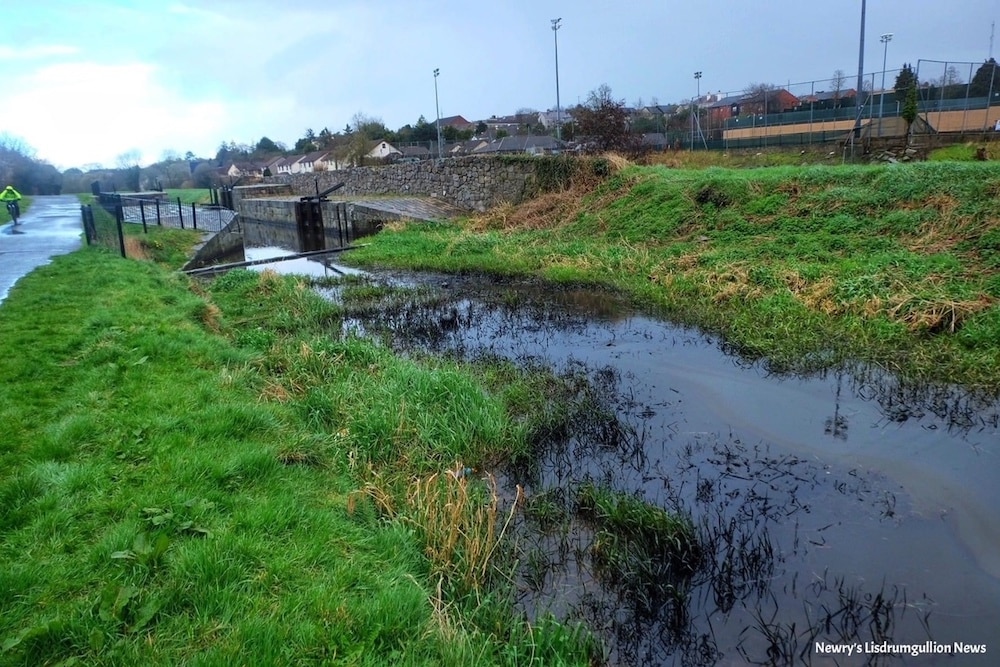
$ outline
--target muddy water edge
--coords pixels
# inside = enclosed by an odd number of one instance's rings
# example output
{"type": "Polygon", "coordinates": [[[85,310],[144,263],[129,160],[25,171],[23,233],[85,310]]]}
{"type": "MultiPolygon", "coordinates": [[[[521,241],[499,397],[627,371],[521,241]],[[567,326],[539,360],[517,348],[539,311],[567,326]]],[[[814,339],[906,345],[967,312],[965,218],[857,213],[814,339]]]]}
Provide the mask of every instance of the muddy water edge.
{"type": "MultiPolygon", "coordinates": [[[[401,354],[436,354],[464,360],[500,358],[556,374],[578,389],[563,420],[535,437],[533,457],[492,470],[511,500],[519,484],[528,498],[516,525],[518,605],[530,617],[550,612],[566,622],[582,622],[603,641],[610,665],[674,665],[825,663],[817,644],[918,644],[932,647],[919,664],[984,664],[985,657],[949,656],[940,646],[989,644],[1000,627],[1000,409],[995,398],[971,396],[953,388],[910,386],[876,368],[842,368],[811,376],[774,374],[763,361],[740,358],[714,337],[646,315],[609,293],[491,277],[388,273],[358,278],[380,287],[371,301],[348,303],[343,333],[377,338],[401,354]],[[668,557],[669,547],[636,553],[582,509],[581,493],[594,487],[690,518],[697,531],[699,550],[685,566],[668,557]]],[[[898,654],[871,653],[835,664],[878,664],[910,660],[898,654]]],[[[340,287],[317,287],[339,301],[340,287]]]]}

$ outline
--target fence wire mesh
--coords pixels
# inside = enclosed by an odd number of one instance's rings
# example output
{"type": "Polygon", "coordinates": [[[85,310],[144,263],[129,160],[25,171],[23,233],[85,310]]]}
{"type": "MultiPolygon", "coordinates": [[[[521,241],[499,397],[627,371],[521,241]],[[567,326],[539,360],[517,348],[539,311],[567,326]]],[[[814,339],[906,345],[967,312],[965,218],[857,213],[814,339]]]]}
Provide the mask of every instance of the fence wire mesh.
{"type": "Polygon", "coordinates": [[[238,217],[234,211],[224,207],[182,203],[179,199],[172,201],[164,197],[131,197],[114,193],[100,193],[94,197],[94,202],[81,206],[81,218],[88,244],[105,246],[118,252],[124,257],[142,256],[136,236],[142,234],[148,234],[151,228],[165,228],[188,229],[211,234],[240,233],[238,217]]]}
{"type": "MultiPolygon", "coordinates": [[[[698,114],[684,129],[674,131],[682,146],[697,149],[725,149],[825,143],[845,140],[857,129],[864,128],[867,136],[891,137],[905,134],[906,124],[896,120],[904,116],[905,90],[896,90],[896,83],[904,68],[885,68],[858,77],[839,71],[830,78],[781,85],[755,84],[741,90],[708,92],[694,99],[698,114]]],[[[920,60],[908,68],[917,80],[917,112],[922,121],[921,131],[934,135],[972,135],[997,131],[1000,127],[1000,73],[994,60],[984,62],[920,60]]]]}

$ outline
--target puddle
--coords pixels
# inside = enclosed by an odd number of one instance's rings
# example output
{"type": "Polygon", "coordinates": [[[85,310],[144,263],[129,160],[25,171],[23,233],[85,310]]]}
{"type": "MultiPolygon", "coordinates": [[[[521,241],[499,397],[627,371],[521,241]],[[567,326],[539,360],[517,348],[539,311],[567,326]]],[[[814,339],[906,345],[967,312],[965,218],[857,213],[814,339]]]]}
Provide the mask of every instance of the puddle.
{"type": "MultiPolygon", "coordinates": [[[[382,303],[345,322],[345,331],[387,339],[400,353],[420,351],[472,359],[488,354],[549,368],[564,376],[586,378],[588,387],[566,429],[547,434],[531,464],[496,472],[511,498],[518,483],[525,489],[529,509],[534,501],[561,519],[553,524],[522,516],[516,535],[521,556],[519,605],[529,615],[552,611],[561,619],[583,621],[604,640],[612,665],[822,662],[814,643],[984,643],[1000,628],[1000,492],[998,404],[946,389],[910,387],[878,371],[831,372],[815,377],[776,376],[759,365],[725,353],[718,339],[644,316],[610,296],[589,291],[547,288],[528,282],[433,276],[394,276],[394,283],[430,287],[419,302],[382,303]],[[706,552],[695,571],[683,576],[653,558],[645,582],[609,575],[600,558],[601,535],[576,509],[581,484],[595,484],[693,517],[706,552]]],[[[921,655],[921,664],[936,664],[947,655],[921,655]]],[[[873,653],[874,664],[890,659],[873,653]]]]}
{"type": "MultiPolygon", "coordinates": [[[[331,258],[336,256],[332,254],[328,257],[300,258],[294,258],[261,264],[252,265],[246,268],[260,272],[269,269],[283,273],[303,275],[311,277],[328,277],[359,276],[365,273],[357,269],[336,264],[331,258]]],[[[244,247],[244,253],[246,261],[254,261],[266,259],[284,257],[296,254],[295,252],[278,246],[266,246],[262,247],[244,247]]]]}
{"type": "MultiPolygon", "coordinates": [[[[1000,615],[1000,407],[995,398],[980,398],[950,389],[908,385],[878,370],[858,368],[805,377],[770,374],[764,365],[734,356],[718,338],[642,315],[608,293],[544,286],[528,281],[415,274],[384,274],[371,279],[394,286],[416,287],[418,296],[391,298],[352,312],[343,332],[379,338],[401,353],[434,353],[468,359],[499,357],[551,370],[583,387],[563,427],[538,436],[535,459],[494,472],[510,500],[519,484],[528,498],[516,525],[518,605],[529,617],[551,612],[564,621],[583,621],[604,643],[610,665],[812,664],[880,664],[913,659],[904,652],[835,658],[817,653],[817,643],[924,646],[919,664],[955,664],[943,650],[956,643],[983,644],[996,636],[1000,615]],[[609,568],[606,535],[578,510],[580,488],[595,485],[692,518],[703,550],[695,568],[682,572],[664,556],[653,554],[630,569],[609,568]]],[[[292,260],[258,267],[322,277],[339,274],[314,260],[292,260]]],[[[247,249],[247,260],[290,253],[279,248],[247,249]]]]}

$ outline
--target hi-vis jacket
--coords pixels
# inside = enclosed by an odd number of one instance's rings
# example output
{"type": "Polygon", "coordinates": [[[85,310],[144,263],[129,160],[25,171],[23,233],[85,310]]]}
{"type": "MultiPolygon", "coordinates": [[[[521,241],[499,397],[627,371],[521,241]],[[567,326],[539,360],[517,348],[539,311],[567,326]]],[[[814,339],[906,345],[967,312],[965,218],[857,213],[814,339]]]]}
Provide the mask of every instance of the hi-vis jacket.
{"type": "Polygon", "coordinates": [[[17,201],[23,198],[21,195],[13,186],[8,185],[0,194],[0,201],[8,202],[11,201],[17,201]]]}

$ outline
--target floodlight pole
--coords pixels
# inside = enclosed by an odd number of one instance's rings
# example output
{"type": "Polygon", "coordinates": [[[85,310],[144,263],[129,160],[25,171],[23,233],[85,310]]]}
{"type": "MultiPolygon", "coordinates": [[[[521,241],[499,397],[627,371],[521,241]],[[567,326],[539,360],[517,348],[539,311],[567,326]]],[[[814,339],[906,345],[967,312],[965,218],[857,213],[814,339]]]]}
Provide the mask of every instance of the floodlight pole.
{"type": "Polygon", "coordinates": [[[692,105],[691,116],[691,130],[690,151],[693,151],[693,148],[695,140],[695,115],[697,112],[698,108],[697,104],[700,99],[700,80],[702,76],[702,71],[697,71],[693,74],[697,84],[697,95],[692,105]]]}
{"type": "Polygon", "coordinates": [[[438,85],[437,81],[440,71],[438,67],[433,70],[435,90],[436,120],[437,144],[438,159],[442,158],[441,130],[440,125],[440,112],[438,98],[438,85]]]}
{"type": "Polygon", "coordinates": [[[880,36],[880,40],[884,45],[883,67],[880,99],[879,112],[879,138],[882,138],[882,125],[883,109],[885,86],[885,80],[887,56],[887,47],[893,36],[893,33],[885,33],[880,36]]]}
{"type": "Polygon", "coordinates": [[[560,27],[561,18],[550,19],[552,29],[554,36],[555,58],[555,74],[557,102],[557,115],[556,138],[561,141],[561,111],[559,87],[558,45],[557,32],[560,27]]]}
{"type": "Polygon", "coordinates": [[[860,138],[861,122],[861,117],[863,105],[862,93],[863,89],[864,46],[865,26],[866,0],[862,0],[861,22],[859,46],[859,60],[858,75],[856,93],[856,116],[854,134],[854,138],[860,138]]]}

